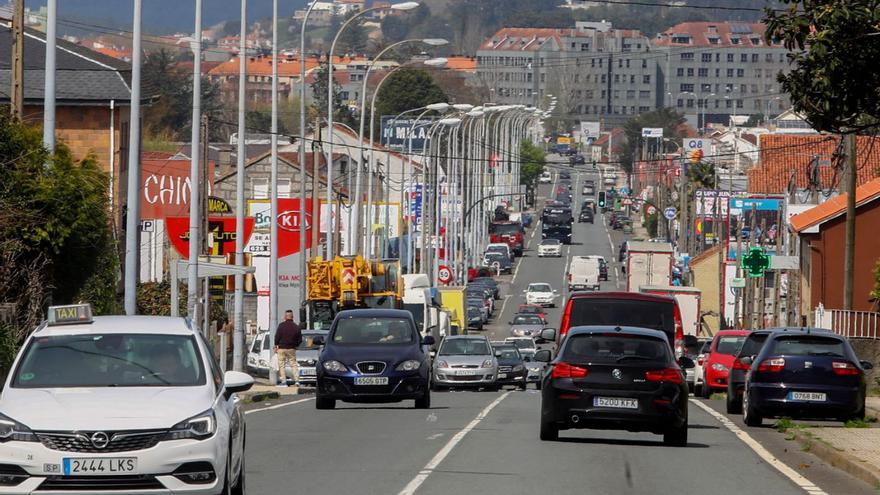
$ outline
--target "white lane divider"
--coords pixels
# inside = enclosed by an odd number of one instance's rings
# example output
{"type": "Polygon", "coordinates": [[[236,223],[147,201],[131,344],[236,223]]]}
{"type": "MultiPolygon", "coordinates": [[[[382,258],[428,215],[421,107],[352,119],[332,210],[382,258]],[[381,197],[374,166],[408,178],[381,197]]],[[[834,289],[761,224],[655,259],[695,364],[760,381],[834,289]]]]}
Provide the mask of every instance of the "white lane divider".
{"type": "Polygon", "coordinates": [[[314,399],[314,397],[310,397],[308,398],[302,399],[294,401],[256,409],[245,411],[246,415],[254,413],[260,412],[277,409],[298,404],[310,401],[314,399]]]}
{"type": "Polygon", "coordinates": [[[798,486],[811,495],[828,495],[822,489],[771,454],[768,450],[755,440],[727,417],[699,401],[694,399],[689,400],[695,404],[716,419],[756,453],[761,458],[788,478],[798,486]]]}
{"type": "Polygon", "coordinates": [[[445,459],[465,436],[485,419],[492,410],[509,395],[513,392],[507,391],[481,411],[478,416],[462,429],[453,436],[446,444],[424,467],[406,486],[398,495],[409,495],[414,494],[430,475],[445,459]]]}

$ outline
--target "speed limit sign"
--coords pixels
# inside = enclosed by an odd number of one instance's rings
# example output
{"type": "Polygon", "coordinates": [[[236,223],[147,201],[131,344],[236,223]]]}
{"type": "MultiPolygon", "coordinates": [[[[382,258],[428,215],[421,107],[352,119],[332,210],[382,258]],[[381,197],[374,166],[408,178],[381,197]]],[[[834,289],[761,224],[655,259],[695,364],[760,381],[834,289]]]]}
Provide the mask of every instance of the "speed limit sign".
{"type": "Polygon", "coordinates": [[[441,265],[438,270],[438,279],[440,282],[445,284],[451,282],[453,278],[452,270],[447,266],[441,265]]]}

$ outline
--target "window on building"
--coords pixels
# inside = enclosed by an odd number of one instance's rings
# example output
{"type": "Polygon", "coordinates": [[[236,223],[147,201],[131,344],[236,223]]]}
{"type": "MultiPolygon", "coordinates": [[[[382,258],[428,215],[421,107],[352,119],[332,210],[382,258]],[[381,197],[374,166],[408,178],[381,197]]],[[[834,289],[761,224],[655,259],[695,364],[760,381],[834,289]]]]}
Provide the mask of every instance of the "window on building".
{"type": "Polygon", "coordinates": [[[580,47],[580,50],[583,51],[589,51],[589,44],[587,43],[582,43],[580,47]]]}
{"type": "Polygon", "coordinates": [[[627,114],[627,110],[626,106],[621,106],[621,113],[625,115],[627,114]]]}
{"type": "Polygon", "coordinates": [[[639,106],[638,109],[640,113],[646,112],[650,111],[650,107],[648,106],[639,106]]]}
{"type": "Polygon", "coordinates": [[[738,37],[731,37],[731,44],[735,45],[739,45],[741,43],[741,39],[738,37]]]}
{"type": "Polygon", "coordinates": [[[709,69],[707,68],[699,68],[698,71],[698,77],[708,77],[709,75],[709,69]]]}
{"type": "Polygon", "coordinates": [[[614,90],[613,93],[613,99],[619,99],[620,97],[620,91],[618,90],[614,90]]]}
{"type": "Polygon", "coordinates": [[[251,195],[253,199],[269,199],[268,182],[268,178],[251,178],[251,188],[252,192],[251,195]]]}
{"type": "Polygon", "coordinates": [[[740,84],[739,89],[739,91],[743,94],[747,94],[748,90],[747,85],[745,84],[740,84]]]}
{"type": "Polygon", "coordinates": [[[674,35],[672,38],[671,42],[673,43],[680,44],[690,44],[690,36],[686,35],[674,35]]]}
{"type": "Polygon", "coordinates": [[[754,77],[757,78],[761,78],[762,76],[762,69],[758,68],[760,69],[755,69],[754,73],[754,77]]]}
{"type": "Polygon", "coordinates": [[[732,53],[728,53],[727,56],[727,62],[731,63],[734,62],[734,54],[732,53]]]}
{"type": "Polygon", "coordinates": [[[702,53],[701,56],[701,61],[704,62],[711,62],[712,60],[712,54],[710,53],[702,53]]]}
{"type": "Polygon", "coordinates": [[[601,90],[601,98],[604,99],[605,99],[607,94],[606,91],[607,90],[603,90],[605,89],[601,90]]]}
{"type": "Polygon", "coordinates": [[[626,68],[630,68],[630,59],[626,59],[626,60],[625,64],[626,68]]]}
{"type": "Polygon", "coordinates": [[[734,87],[732,83],[729,83],[725,84],[725,92],[732,92],[734,87]]]}
{"type": "Polygon", "coordinates": [[[756,53],[751,55],[751,62],[754,63],[758,63],[759,61],[759,54],[756,53]]]}
{"type": "Polygon", "coordinates": [[[686,103],[686,107],[689,108],[693,108],[694,106],[694,100],[692,99],[687,99],[686,103]]]}
{"type": "Polygon", "coordinates": [[[642,90],[643,91],[639,91],[639,98],[641,99],[645,99],[650,98],[650,91],[646,91],[642,90]]]}
{"type": "Polygon", "coordinates": [[[745,73],[745,70],[743,69],[736,69],[737,77],[744,77],[745,73]]]}
{"type": "Polygon", "coordinates": [[[628,99],[632,99],[636,97],[636,91],[634,90],[627,90],[626,92],[626,96],[628,99]]]}
{"type": "Polygon", "coordinates": [[[736,99],[736,105],[737,109],[739,109],[743,108],[743,101],[742,99],[738,99],[737,101],[736,99]]]}
{"type": "Polygon", "coordinates": [[[677,102],[677,107],[682,108],[684,103],[683,100],[683,99],[678,99],[677,102]]]}
{"type": "Polygon", "coordinates": [[[644,75],[643,78],[643,83],[646,84],[650,84],[651,80],[651,76],[649,75],[644,75]]]}
{"type": "Polygon", "coordinates": [[[716,78],[720,77],[720,75],[721,73],[719,68],[716,68],[715,71],[715,76],[716,78]]]}
{"type": "Polygon", "coordinates": [[[750,89],[753,94],[757,94],[759,92],[759,88],[758,84],[751,84],[750,87],[750,89]]]}
{"type": "Polygon", "coordinates": [[[636,76],[634,75],[630,75],[630,84],[635,84],[636,82],[636,76]]]}
{"type": "Polygon", "coordinates": [[[620,81],[620,75],[618,74],[614,74],[614,81],[615,83],[619,83],[620,81]]]}
{"type": "Polygon", "coordinates": [[[770,63],[774,62],[773,61],[773,55],[772,53],[769,53],[765,54],[765,62],[770,63]]]}
{"type": "Polygon", "coordinates": [[[546,77],[545,78],[546,74],[545,73],[541,73],[540,76],[540,81],[541,83],[545,83],[546,77]]]}
{"type": "Polygon", "coordinates": [[[684,68],[677,68],[676,71],[676,76],[679,77],[684,77],[684,68]]]}
{"type": "Polygon", "coordinates": [[[623,59],[618,59],[618,67],[621,68],[623,67],[623,59]]]}
{"type": "Polygon", "coordinates": [[[714,108],[718,109],[720,105],[720,100],[717,100],[717,98],[714,102],[714,108]]]}
{"type": "Polygon", "coordinates": [[[725,106],[727,109],[731,109],[732,107],[733,102],[731,100],[727,99],[726,101],[725,99],[725,106]]]}
{"type": "Polygon", "coordinates": [[[680,92],[693,92],[694,90],[694,84],[680,84],[680,92]]]}
{"type": "Polygon", "coordinates": [[[527,73],[526,76],[526,82],[527,82],[531,83],[533,80],[533,74],[531,73],[527,73]]]}
{"type": "Polygon", "coordinates": [[[694,69],[692,68],[687,68],[687,77],[693,77],[694,75],[694,69]]]}
{"type": "Polygon", "coordinates": [[[695,53],[691,52],[680,53],[680,59],[683,61],[693,61],[694,59],[694,54],[695,53]]]}
{"type": "Polygon", "coordinates": [[[720,43],[720,38],[718,37],[712,36],[714,37],[708,37],[708,40],[710,44],[717,45],[720,43]]]}
{"type": "Polygon", "coordinates": [[[591,67],[595,68],[596,66],[596,59],[594,58],[592,59],[591,60],[591,67]]]}
{"type": "Polygon", "coordinates": [[[762,109],[763,101],[760,99],[755,99],[757,100],[753,100],[753,108],[758,109],[762,109]]]}
{"type": "Polygon", "coordinates": [[[740,61],[741,63],[745,63],[748,62],[748,54],[744,53],[740,54],[740,61]]]}
{"type": "Polygon", "coordinates": [[[642,62],[642,68],[647,68],[647,60],[643,59],[642,62]]]}
{"type": "Polygon", "coordinates": [[[734,69],[730,68],[729,67],[726,71],[726,74],[728,78],[735,76],[734,75],[734,69]]]}
{"type": "Polygon", "coordinates": [[[601,74],[600,78],[600,82],[603,83],[607,82],[606,81],[606,74],[601,74]]]}
{"type": "Polygon", "coordinates": [[[716,53],[715,56],[715,62],[720,62],[720,55],[721,55],[720,53],[716,53]]]}
{"type": "Polygon", "coordinates": [[[704,83],[700,85],[700,91],[703,93],[711,93],[712,87],[712,86],[713,85],[704,83]]]}

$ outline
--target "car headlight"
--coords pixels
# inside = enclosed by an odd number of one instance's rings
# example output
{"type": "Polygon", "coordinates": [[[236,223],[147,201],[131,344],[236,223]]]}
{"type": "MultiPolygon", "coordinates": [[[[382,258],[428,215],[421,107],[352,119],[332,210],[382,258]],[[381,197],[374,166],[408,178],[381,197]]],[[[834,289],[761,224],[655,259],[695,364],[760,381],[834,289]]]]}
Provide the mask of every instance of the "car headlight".
{"type": "Polygon", "coordinates": [[[523,365],[517,365],[513,367],[512,371],[515,372],[519,372],[523,371],[524,367],[523,365]]]}
{"type": "Polygon", "coordinates": [[[347,367],[339,361],[333,360],[329,360],[323,363],[324,368],[326,371],[337,372],[343,372],[347,371],[347,367]]]}
{"type": "Polygon", "coordinates": [[[316,360],[312,359],[308,359],[304,360],[298,361],[299,366],[313,366],[316,364],[316,360]]]}
{"type": "Polygon", "coordinates": [[[259,366],[262,367],[268,367],[269,365],[270,364],[266,361],[267,360],[261,359],[259,361],[259,366]]]}
{"type": "Polygon", "coordinates": [[[213,409],[211,409],[181,422],[172,427],[166,435],[167,440],[193,439],[200,440],[206,439],[212,436],[216,430],[216,418],[213,409]]]}
{"type": "Polygon", "coordinates": [[[421,363],[416,360],[406,360],[398,365],[395,369],[398,371],[414,371],[419,369],[421,363]]]}
{"type": "Polygon", "coordinates": [[[448,363],[448,362],[442,360],[437,362],[437,367],[442,368],[448,368],[450,367],[448,363]]]}
{"type": "Polygon", "coordinates": [[[0,414],[0,443],[11,441],[18,441],[37,442],[39,441],[33,432],[26,426],[4,415],[0,414]]]}
{"type": "Polygon", "coordinates": [[[713,363],[711,366],[713,370],[718,371],[728,371],[728,368],[722,364],[718,363],[713,363]]]}
{"type": "Polygon", "coordinates": [[[494,364],[493,360],[491,359],[487,359],[482,363],[481,367],[484,368],[492,368],[494,364]]]}

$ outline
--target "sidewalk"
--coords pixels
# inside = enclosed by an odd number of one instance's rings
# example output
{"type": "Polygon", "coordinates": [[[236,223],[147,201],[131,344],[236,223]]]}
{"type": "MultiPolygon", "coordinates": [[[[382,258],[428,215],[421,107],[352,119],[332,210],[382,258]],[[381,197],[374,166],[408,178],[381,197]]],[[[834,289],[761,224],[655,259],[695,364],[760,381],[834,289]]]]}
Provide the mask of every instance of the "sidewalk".
{"type": "Polygon", "coordinates": [[[872,416],[876,418],[880,418],[880,397],[874,396],[870,396],[866,398],[866,416],[872,416]]]}
{"type": "Polygon", "coordinates": [[[804,448],[821,459],[835,467],[842,470],[874,487],[880,486],[880,428],[815,427],[813,428],[793,428],[789,430],[804,448]]]}
{"type": "Polygon", "coordinates": [[[295,386],[283,387],[279,387],[271,385],[264,379],[257,378],[251,389],[237,395],[246,402],[260,402],[266,400],[279,398],[283,396],[291,396],[309,394],[314,394],[314,387],[299,387],[295,386]]]}

